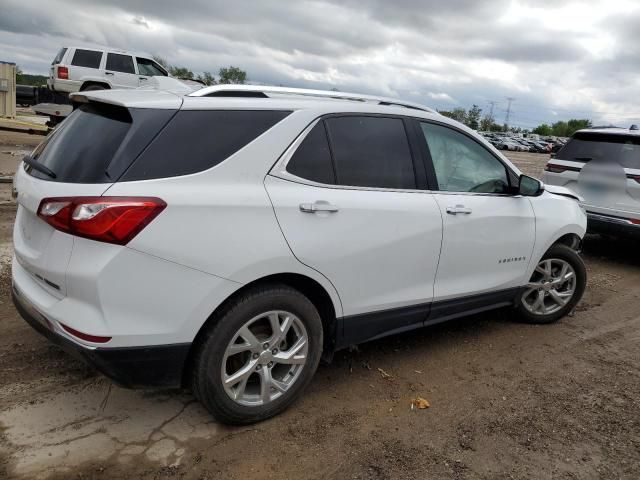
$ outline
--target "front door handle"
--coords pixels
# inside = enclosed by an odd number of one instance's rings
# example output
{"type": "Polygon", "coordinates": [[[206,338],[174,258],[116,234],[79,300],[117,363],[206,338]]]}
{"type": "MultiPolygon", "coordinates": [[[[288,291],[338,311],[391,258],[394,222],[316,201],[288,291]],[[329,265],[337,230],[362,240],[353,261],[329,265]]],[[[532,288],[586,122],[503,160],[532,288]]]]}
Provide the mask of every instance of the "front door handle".
{"type": "Polygon", "coordinates": [[[454,207],[447,207],[446,210],[447,213],[452,215],[463,214],[470,214],[472,213],[472,209],[464,206],[464,205],[459,204],[454,207]]]}
{"type": "Polygon", "coordinates": [[[317,201],[313,203],[302,203],[299,205],[300,211],[307,213],[325,212],[332,213],[338,212],[339,210],[338,206],[333,205],[326,201],[317,201]]]}

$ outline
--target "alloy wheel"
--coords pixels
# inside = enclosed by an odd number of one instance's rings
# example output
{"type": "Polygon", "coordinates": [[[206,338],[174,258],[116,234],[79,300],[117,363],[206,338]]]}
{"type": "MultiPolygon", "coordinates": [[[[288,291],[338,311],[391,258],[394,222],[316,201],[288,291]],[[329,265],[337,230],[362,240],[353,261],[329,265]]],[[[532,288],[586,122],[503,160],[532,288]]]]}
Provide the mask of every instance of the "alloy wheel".
{"type": "Polygon", "coordinates": [[[576,288],[576,274],[574,269],[567,261],[556,258],[551,259],[544,259],[538,264],[524,293],[521,298],[524,307],[531,313],[537,315],[549,315],[555,313],[564,307],[573,298],[576,288]]]}
{"type": "Polygon", "coordinates": [[[273,310],[256,316],[244,324],[236,333],[226,348],[222,364],[222,381],[225,392],[236,403],[247,406],[261,406],[272,402],[280,397],[290,389],[299,377],[307,361],[309,340],[305,326],[297,316],[289,312],[278,310],[273,310]]]}

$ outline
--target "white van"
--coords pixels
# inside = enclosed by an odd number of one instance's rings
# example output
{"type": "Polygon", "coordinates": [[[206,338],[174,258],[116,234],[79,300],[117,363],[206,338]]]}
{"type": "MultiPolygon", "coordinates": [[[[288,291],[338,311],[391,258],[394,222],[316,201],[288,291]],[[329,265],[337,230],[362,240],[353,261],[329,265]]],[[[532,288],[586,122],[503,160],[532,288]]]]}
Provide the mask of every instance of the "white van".
{"type": "Polygon", "coordinates": [[[109,89],[134,88],[148,85],[151,77],[156,76],[169,76],[167,70],[150,57],[122,50],[101,48],[77,47],[62,47],[52,62],[47,83],[51,90],[70,93],[80,91],[109,89]]]}

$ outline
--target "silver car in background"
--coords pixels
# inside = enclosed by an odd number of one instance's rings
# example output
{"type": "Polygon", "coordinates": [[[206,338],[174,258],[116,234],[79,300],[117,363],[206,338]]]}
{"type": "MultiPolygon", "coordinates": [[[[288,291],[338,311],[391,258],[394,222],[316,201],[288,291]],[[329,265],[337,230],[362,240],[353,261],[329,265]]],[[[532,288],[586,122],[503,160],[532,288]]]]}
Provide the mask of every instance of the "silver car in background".
{"type": "Polygon", "coordinates": [[[627,236],[640,236],[640,131],[634,124],[630,129],[616,128],[598,128],[586,129],[576,132],[568,142],[546,165],[543,180],[546,184],[566,187],[574,191],[584,198],[583,206],[588,216],[588,231],[600,233],[627,236]]]}

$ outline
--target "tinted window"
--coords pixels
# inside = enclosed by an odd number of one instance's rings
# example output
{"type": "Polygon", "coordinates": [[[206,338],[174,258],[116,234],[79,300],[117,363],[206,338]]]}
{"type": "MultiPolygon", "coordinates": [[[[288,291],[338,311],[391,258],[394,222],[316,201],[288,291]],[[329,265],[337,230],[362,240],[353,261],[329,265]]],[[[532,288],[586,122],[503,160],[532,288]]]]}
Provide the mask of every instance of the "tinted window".
{"type": "Polygon", "coordinates": [[[109,53],[107,56],[106,70],[135,74],[134,66],[132,56],[109,53]]]}
{"type": "Polygon", "coordinates": [[[555,158],[574,161],[587,162],[593,160],[616,163],[621,165],[626,168],[640,168],[640,136],[629,136],[623,135],[582,132],[575,135],[557,154],[555,158]]]}
{"type": "Polygon", "coordinates": [[[321,183],[328,184],[335,184],[335,178],[329,146],[324,124],[321,120],[309,133],[297,149],[287,165],[287,171],[292,174],[302,178],[321,183]]]}
{"type": "Polygon", "coordinates": [[[163,71],[153,60],[137,57],[136,61],[138,65],[138,71],[140,75],[153,76],[167,76],[167,72],[163,71]]]}
{"type": "Polygon", "coordinates": [[[97,69],[99,68],[102,56],[102,52],[90,50],[76,49],[71,63],[75,66],[79,66],[84,67],[97,69]]]}
{"type": "Polygon", "coordinates": [[[199,172],[210,168],[218,164],[246,145],[287,116],[291,112],[285,111],[192,111],[187,110],[178,112],[175,116],[124,175],[122,179],[126,181],[169,177],[199,172]]]}
{"type": "Polygon", "coordinates": [[[330,118],[326,121],[336,168],[337,183],[341,185],[381,188],[414,189],[416,185],[412,159],[403,121],[396,118],[347,116],[330,118]]]}
{"type": "MultiPolygon", "coordinates": [[[[127,133],[131,125],[131,117],[125,108],[104,105],[96,106],[90,104],[82,106],[76,110],[41,144],[37,147],[33,154],[33,158],[55,172],[56,177],[55,181],[79,183],[96,183],[98,178],[102,178],[106,169],[127,133]]],[[[28,169],[31,175],[47,180],[52,179],[36,170],[28,169]]]]}
{"type": "Polygon", "coordinates": [[[66,47],[62,47],[58,52],[56,56],[52,62],[52,65],[56,65],[60,63],[63,57],[67,50],[67,48],[66,47]]]}
{"type": "Polygon", "coordinates": [[[506,168],[502,163],[481,145],[465,135],[447,127],[426,123],[421,123],[422,129],[426,139],[436,174],[439,190],[459,192],[503,193],[509,185],[506,168]]]}

